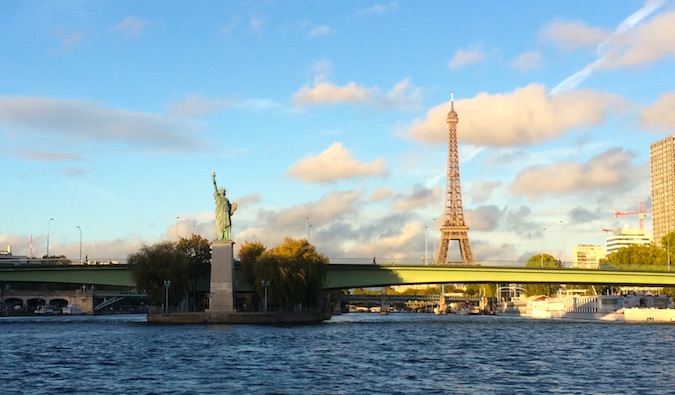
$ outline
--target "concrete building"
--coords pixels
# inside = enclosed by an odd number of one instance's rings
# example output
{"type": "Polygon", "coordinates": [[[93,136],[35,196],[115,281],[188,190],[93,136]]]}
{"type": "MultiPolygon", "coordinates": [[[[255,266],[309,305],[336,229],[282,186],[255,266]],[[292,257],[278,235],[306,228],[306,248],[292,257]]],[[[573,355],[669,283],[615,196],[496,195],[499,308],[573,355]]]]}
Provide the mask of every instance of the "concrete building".
{"type": "Polygon", "coordinates": [[[661,242],[661,238],[668,233],[675,230],[675,136],[671,136],[654,143],[650,145],[650,157],[652,202],[653,230],[654,239],[659,245],[661,242]]]}
{"type": "Polygon", "coordinates": [[[588,269],[598,269],[600,260],[605,257],[605,252],[603,247],[599,245],[592,245],[580,244],[575,247],[573,251],[573,268],[588,269]]]}
{"type": "Polygon", "coordinates": [[[646,236],[644,229],[632,228],[621,228],[614,230],[612,235],[606,238],[606,253],[608,255],[624,247],[637,244],[638,245],[647,245],[651,244],[652,240],[647,234],[646,236]]]}

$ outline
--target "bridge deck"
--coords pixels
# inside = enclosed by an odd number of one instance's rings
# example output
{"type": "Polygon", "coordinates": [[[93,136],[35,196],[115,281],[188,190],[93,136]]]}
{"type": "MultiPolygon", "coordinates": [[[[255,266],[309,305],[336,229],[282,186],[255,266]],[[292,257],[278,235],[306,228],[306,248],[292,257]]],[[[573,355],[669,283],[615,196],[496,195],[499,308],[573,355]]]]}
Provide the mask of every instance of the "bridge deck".
{"type": "MultiPolygon", "coordinates": [[[[675,287],[675,271],[640,271],[542,268],[437,265],[431,266],[352,264],[332,264],[328,266],[325,289],[343,289],[422,284],[455,283],[529,283],[658,286],[675,287]]],[[[102,266],[42,266],[38,267],[27,265],[5,268],[0,268],[0,282],[31,282],[83,284],[90,285],[107,285],[134,288],[135,284],[128,265],[102,266]]],[[[236,290],[246,289],[239,275],[235,274],[235,278],[239,279],[235,285],[236,290]]]]}

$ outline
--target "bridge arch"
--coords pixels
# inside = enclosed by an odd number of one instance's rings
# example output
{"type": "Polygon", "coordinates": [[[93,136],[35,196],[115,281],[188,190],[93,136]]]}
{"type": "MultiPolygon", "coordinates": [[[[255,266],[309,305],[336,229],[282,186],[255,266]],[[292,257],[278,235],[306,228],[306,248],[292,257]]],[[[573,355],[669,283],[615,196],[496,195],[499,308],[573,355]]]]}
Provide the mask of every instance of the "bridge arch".
{"type": "Polygon", "coordinates": [[[45,305],[46,303],[45,299],[39,298],[31,298],[26,301],[26,307],[28,311],[34,311],[37,307],[41,305],[45,305]]]}
{"type": "Polygon", "coordinates": [[[19,298],[15,298],[11,297],[13,298],[6,298],[4,302],[6,306],[10,309],[15,309],[16,306],[19,306],[19,308],[23,308],[23,304],[24,304],[23,300],[19,298]]]}
{"type": "Polygon", "coordinates": [[[69,304],[69,301],[65,299],[59,298],[54,298],[50,300],[49,301],[49,305],[55,308],[56,309],[61,309],[69,304]]]}

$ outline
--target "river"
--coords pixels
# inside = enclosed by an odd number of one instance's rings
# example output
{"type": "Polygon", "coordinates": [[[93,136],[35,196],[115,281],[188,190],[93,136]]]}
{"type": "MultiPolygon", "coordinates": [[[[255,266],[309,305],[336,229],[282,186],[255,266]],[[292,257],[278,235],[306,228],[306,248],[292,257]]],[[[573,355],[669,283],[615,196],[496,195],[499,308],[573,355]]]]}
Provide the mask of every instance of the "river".
{"type": "Polygon", "coordinates": [[[143,315],[47,317],[0,317],[0,393],[5,394],[409,394],[533,394],[552,393],[575,394],[666,394],[675,392],[675,325],[578,322],[563,320],[533,320],[505,317],[395,313],[385,316],[366,313],[353,313],[334,317],[323,324],[312,326],[285,327],[206,325],[148,325],[143,315]]]}

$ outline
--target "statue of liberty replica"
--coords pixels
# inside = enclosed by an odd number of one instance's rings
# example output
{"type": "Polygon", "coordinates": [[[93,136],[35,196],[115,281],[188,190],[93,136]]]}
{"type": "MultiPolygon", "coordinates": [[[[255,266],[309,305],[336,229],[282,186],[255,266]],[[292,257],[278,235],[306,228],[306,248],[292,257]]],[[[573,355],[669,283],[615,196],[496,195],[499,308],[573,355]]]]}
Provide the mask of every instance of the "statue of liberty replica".
{"type": "Polygon", "coordinates": [[[218,189],[215,170],[212,174],[214,189],[214,198],[216,205],[216,218],[217,240],[231,240],[231,217],[237,207],[236,203],[231,204],[229,200],[226,196],[226,191],[225,187],[218,189]]]}
{"type": "Polygon", "coordinates": [[[238,205],[230,202],[226,195],[226,188],[218,188],[216,180],[215,170],[212,174],[214,189],[214,198],[216,205],[216,217],[217,239],[211,242],[211,268],[209,302],[209,307],[208,311],[222,313],[230,313],[234,312],[234,262],[233,245],[234,243],[231,239],[231,217],[238,205]]]}

